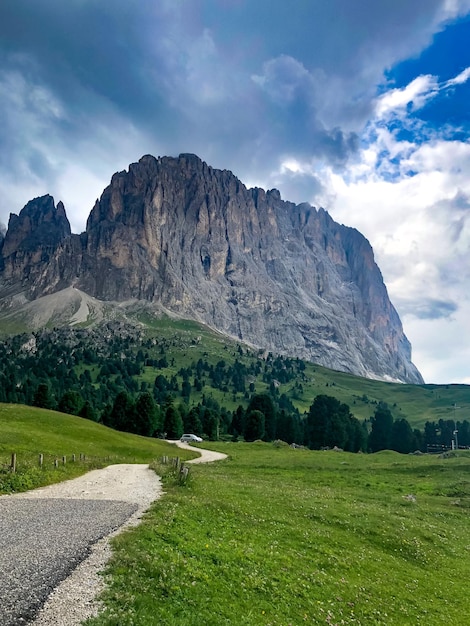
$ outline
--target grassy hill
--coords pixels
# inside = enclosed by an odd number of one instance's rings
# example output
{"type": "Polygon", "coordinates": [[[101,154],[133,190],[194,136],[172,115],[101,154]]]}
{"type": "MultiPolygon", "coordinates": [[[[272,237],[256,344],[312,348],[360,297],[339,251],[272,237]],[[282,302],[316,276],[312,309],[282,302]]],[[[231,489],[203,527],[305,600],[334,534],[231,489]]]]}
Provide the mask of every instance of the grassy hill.
{"type": "Polygon", "coordinates": [[[349,405],[354,416],[361,420],[372,417],[378,402],[383,401],[388,404],[395,419],[406,418],[413,427],[422,429],[425,421],[451,420],[470,421],[470,385],[412,385],[369,380],[302,361],[274,355],[246,346],[195,322],[154,317],[140,311],[134,317],[106,323],[102,327],[46,330],[14,337],[4,337],[4,343],[0,345],[0,401],[31,403],[35,388],[43,381],[49,382],[57,404],[65,390],[72,388],[93,404],[98,417],[108,402],[112,404],[118,392],[123,389],[135,396],[142,389],[153,391],[156,378],[162,376],[172,383],[171,393],[177,402],[185,402],[190,406],[201,402],[203,398],[212,398],[232,412],[240,405],[246,407],[252,394],[272,391],[279,396],[283,395],[302,413],[307,411],[317,395],[326,393],[349,405]],[[189,398],[182,395],[185,376],[191,387],[189,398]],[[240,375],[236,385],[233,374],[234,368],[238,368],[240,375]]]}
{"type": "MultiPolygon", "coordinates": [[[[8,493],[37,487],[77,476],[93,468],[102,467],[111,463],[149,463],[163,455],[176,456],[174,447],[161,440],[147,438],[116,431],[82,418],[42,409],[12,404],[0,404],[0,493],[8,493]],[[17,472],[13,475],[9,469],[12,452],[17,454],[17,472]],[[43,468],[39,469],[39,453],[44,455],[43,468]],[[55,458],[59,460],[58,468],[54,467],[55,458]],[[71,460],[75,454],[75,463],[71,460]],[[63,459],[64,455],[66,462],[64,466],[63,459]]],[[[183,458],[190,458],[197,455],[180,449],[177,455],[183,458]]]]}
{"type": "MultiPolygon", "coordinates": [[[[413,385],[372,380],[328,369],[321,366],[306,362],[303,370],[290,381],[276,386],[279,394],[285,393],[302,413],[308,410],[316,395],[323,394],[330,395],[349,405],[352,413],[359,419],[366,419],[372,416],[378,401],[387,402],[395,419],[406,418],[413,427],[422,428],[425,422],[451,419],[470,420],[470,386],[461,384],[443,385],[431,384],[413,385]],[[298,388],[299,381],[302,389],[298,388]]],[[[167,360],[171,365],[157,370],[153,367],[146,368],[139,379],[152,385],[158,372],[169,378],[175,375],[181,385],[182,379],[178,372],[203,358],[214,366],[221,360],[230,366],[237,360],[248,366],[254,361],[260,361],[270,369],[272,365],[263,351],[251,350],[246,347],[194,322],[181,320],[146,318],[145,323],[150,335],[166,342],[165,350],[167,360]]],[[[202,392],[215,398],[222,405],[233,411],[240,403],[246,406],[247,400],[244,393],[235,393],[230,389],[226,392],[207,386],[201,393],[192,392],[191,401],[195,403],[201,400],[202,392]]],[[[259,376],[248,378],[253,381],[256,394],[269,390],[269,384],[259,376]]]]}

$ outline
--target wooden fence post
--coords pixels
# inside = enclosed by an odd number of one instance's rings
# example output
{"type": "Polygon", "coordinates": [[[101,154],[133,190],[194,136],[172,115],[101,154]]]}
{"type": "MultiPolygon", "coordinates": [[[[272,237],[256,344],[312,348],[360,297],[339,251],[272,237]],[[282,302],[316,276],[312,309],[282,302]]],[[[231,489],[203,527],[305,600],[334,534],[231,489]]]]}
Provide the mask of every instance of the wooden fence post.
{"type": "Polygon", "coordinates": [[[58,460],[57,457],[54,461],[54,468],[58,468],[58,460]]]}
{"type": "Polygon", "coordinates": [[[63,465],[66,465],[66,458],[65,454],[62,458],[62,461],[63,465]]]}
{"type": "Polygon", "coordinates": [[[44,456],[41,452],[39,455],[39,465],[42,469],[43,466],[43,462],[44,456]]]}
{"type": "Polygon", "coordinates": [[[72,462],[75,462],[76,460],[76,456],[74,453],[72,456],[72,462]]]}
{"type": "Polygon", "coordinates": [[[189,466],[182,464],[184,465],[181,465],[180,473],[179,475],[180,483],[184,484],[187,480],[189,473],[189,466]]]}
{"type": "Polygon", "coordinates": [[[14,474],[16,472],[17,458],[16,453],[12,453],[11,460],[11,470],[14,474]]]}

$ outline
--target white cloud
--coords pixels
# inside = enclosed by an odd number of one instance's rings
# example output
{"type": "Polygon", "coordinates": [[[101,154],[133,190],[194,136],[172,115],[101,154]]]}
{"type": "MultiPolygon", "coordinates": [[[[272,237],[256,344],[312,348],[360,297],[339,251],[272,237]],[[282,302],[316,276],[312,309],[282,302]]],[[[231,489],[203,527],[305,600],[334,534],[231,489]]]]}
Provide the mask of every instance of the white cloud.
{"type": "MultiPolygon", "coordinates": [[[[378,117],[367,126],[362,148],[356,161],[345,171],[339,171],[291,156],[286,156],[281,160],[279,170],[272,173],[272,179],[279,180],[309,178],[317,183],[310,199],[313,204],[325,206],[336,221],[358,228],[371,242],[391,298],[401,316],[405,331],[413,346],[413,359],[427,381],[445,383],[457,382],[470,383],[470,334],[467,330],[470,308],[468,251],[470,247],[470,142],[442,137],[437,132],[420,135],[417,125],[415,140],[400,141],[395,120],[390,128],[378,117]]],[[[426,93],[426,89],[412,88],[407,93],[426,93]]]]}
{"type": "Polygon", "coordinates": [[[420,75],[405,87],[393,89],[388,91],[379,98],[377,102],[376,114],[378,118],[383,118],[392,113],[404,115],[409,104],[413,110],[421,109],[431,98],[438,94],[438,84],[435,76],[429,75],[420,75]]]}
{"type": "Polygon", "coordinates": [[[418,76],[406,86],[401,88],[392,88],[387,91],[377,99],[375,112],[378,119],[388,118],[392,116],[401,118],[405,118],[410,108],[413,111],[417,111],[425,106],[428,102],[434,98],[441,92],[453,87],[464,84],[470,77],[470,66],[462,71],[455,77],[441,83],[438,81],[437,77],[429,74],[418,76]]]}
{"type": "Polygon", "coordinates": [[[420,134],[419,123],[415,127],[415,140],[399,141],[397,119],[405,119],[407,107],[420,108],[441,89],[460,84],[470,77],[470,72],[466,70],[440,86],[434,76],[420,76],[402,89],[392,89],[378,98],[375,119],[369,123],[364,136],[365,144],[356,163],[344,174],[325,167],[321,174],[327,202],[334,219],[357,228],[370,240],[393,302],[401,315],[405,330],[414,348],[414,361],[427,381],[439,382],[470,382],[470,367],[468,376],[464,373],[470,356],[470,334],[466,331],[470,309],[468,250],[470,246],[470,142],[463,140],[447,139],[437,131],[420,134]],[[388,118],[395,122],[389,128],[385,122],[388,118]]]}
{"type": "Polygon", "coordinates": [[[470,0],[445,0],[445,1],[441,10],[440,20],[444,21],[445,20],[455,19],[457,16],[464,15],[470,10],[470,0]]]}
{"type": "Polygon", "coordinates": [[[446,87],[463,84],[470,78],[470,67],[468,67],[465,69],[452,79],[448,80],[445,84],[446,87]]]}
{"type": "Polygon", "coordinates": [[[470,303],[466,301],[460,304],[458,311],[448,318],[442,319],[421,319],[415,316],[407,315],[401,317],[409,337],[413,338],[413,360],[418,366],[426,382],[443,384],[454,383],[470,384],[470,342],[465,339],[466,334],[461,330],[467,327],[470,314],[470,303]]]}
{"type": "Polygon", "coordinates": [[[293,57],[286,55],[282,55],[268,61],[263,66],[263,74],[259,75],[253,75],[252,80],[264,90],[275,103],[286,107],[299,97],[305,90],[310,91],[312,88],[312,77],[303,64],[293,57]]]}

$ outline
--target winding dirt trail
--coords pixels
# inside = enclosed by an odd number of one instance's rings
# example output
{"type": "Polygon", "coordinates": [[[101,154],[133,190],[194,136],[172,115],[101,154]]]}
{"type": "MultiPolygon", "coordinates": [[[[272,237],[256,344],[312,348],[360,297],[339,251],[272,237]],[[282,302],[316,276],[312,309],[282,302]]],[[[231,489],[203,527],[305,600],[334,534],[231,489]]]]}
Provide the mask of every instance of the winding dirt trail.
{"type": "MultiPolygon", "coordinates": [[[[59,505],[54,503],[71,503],[63,506],[75,507],[77,524],[79,525],[83,507],[100,510],[103,506],[115,507],[121,511],[122,519],[114,524],[115,530],[109,534],[112,529],[104,530],[98,535],[99,541],[91,532],[88,547],[84,542],[81,548],[83,556],[88,554],[70,574],[56,586],[34,619],[26,623],[36,626],[77,626],[87,618],[97,614],[99,607],[97,597],[103,589],[105,583],[100,575],[111,555],[110,539],[128,526],[138,524],[142,515],[162,494],[160,479],[147,465],[122,464],[109,466],[101,470],[94,470],[78,478],[35,490],[11,496],[1,496],[0,501],[11,507],[37,506],[43,517],[44,511],[59,505]],[[27,501],[31,504],[20,504],[27,501]]],[[[192,463],[206,463],[225,459],[228,455],[190,446],[179,441],[170,441],[177,446],[199,453],[199,457],[187,462],[192,463]]],[[[42,524],[40,541],[48,543],[50,524],[42,524]]],[[[3,616],[0,606],[0,623],[14,624],[19,615],[3,616]]],[[[60,541],[56,559],[69,560],[64,554],[61,558],[60,541]]],[[[21,611],[25,616],[30,611],[34,613],[34,606],[21,611]]],[[[26,589],[23,593],[26,597],[34,595],[33,591],[26,589]]],[[[68,533],[74,534],[73,528],[69,526],[68,533]]],[[[33,507],[31,513],[33,520],[35,513],[33,507]]],[[[14,519],[14,514],[4,517],[14,519]]],[[[89,526],[93,528],[92,519],[89,526]]]]}
{"type": "Polygon", "coordinates": [[[181,448],[193,451],[198,453],[202,456],[196,458],[189,461],[184,462],[190,464],[206,463],[223,460],[227,458],[226,454],[200,448],[196,448],[187,443],[184,443],[178,440],[174,441],[169,441],[169,443],[172,443],[181,448]]]}

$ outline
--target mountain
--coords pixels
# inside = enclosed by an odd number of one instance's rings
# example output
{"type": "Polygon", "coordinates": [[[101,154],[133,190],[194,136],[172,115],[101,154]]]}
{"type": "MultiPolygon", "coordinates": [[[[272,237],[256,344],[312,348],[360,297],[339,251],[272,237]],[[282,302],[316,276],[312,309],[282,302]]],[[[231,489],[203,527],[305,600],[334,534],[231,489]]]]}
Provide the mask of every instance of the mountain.
{"type": "Polygon", "coordinates": [[[423,379],[411,361],[411,349],[396,311],[391,304],[370,244],[357,230],[336,223],[325,210],[283,201],[277,190],[247,189],[230,171],[213,169],[194,155],[182,154],[178,158],[145,156],[124,171],[116,173],[89,215],[85,233],[72,235],[62,202],[55,205],[51,195],[30,201],[18,215],[11,214],[6,234],[0,245],[0,309],[5,316],[26,315],[25,310],[48,309],[42,298],[56,294],[54,308],[62,304],[69,313],[59,315],[62,324],[67,318],[77,320],[77,311],[83,306],[99,311],[115,302],[122,310],[139,302],[149,310],[195,320],[256,347],[317,362],[329,368],[354,373],[365,377],[421,383],[423,379]]]}

